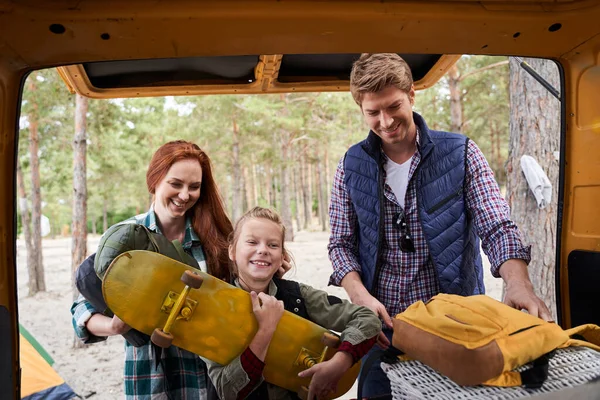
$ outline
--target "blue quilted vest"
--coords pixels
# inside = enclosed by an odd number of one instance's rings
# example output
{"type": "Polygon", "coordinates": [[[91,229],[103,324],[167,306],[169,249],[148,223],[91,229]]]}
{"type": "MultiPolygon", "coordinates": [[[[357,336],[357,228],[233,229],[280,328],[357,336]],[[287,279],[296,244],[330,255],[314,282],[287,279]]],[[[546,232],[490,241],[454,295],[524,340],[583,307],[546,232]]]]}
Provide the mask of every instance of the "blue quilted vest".
{"type": "MultiPolygon", "coordinates": [[[[466,208],[464,191],[465,181],[466,153],[468,139],[463,135],[438,131],[430,131],[422,117],[416,113],[412,114],[420,133],[419,146],[421,161],[412,179],[416,179],[418,215],[438,277],[440,292],[445,293],[463,295],[481,294],[485,293],[479,242],[473,223],[466,208]]],[[[346,154],[344,162],[345,182],[357,215],[359,231],[358,246],[362,280],[368,290],[376,297],[379,272],[381,266],[381,251],[384,238],[384,225],[381,221],[384,214],[384,179],[383,168],[384,160],[381,155],[381,139],[371,131],[366,139],[351,147],[346,154]]]]}

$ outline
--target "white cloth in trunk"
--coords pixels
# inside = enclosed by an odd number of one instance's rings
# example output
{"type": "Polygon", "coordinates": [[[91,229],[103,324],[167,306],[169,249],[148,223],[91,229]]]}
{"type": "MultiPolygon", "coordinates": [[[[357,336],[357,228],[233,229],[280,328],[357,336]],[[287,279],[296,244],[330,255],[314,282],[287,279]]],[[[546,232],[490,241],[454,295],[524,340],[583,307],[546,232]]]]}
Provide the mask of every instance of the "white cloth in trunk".
{"type": "Polygon", "coordinates": [[[523,155],[520,161],[522,170],[525,176],[529,186],[532,191],[538,206],[541,209],[545,208],[551,201],[552,189],[552,185],[546,174],[536,160],[531,156],[527,155],[523,155]]]}

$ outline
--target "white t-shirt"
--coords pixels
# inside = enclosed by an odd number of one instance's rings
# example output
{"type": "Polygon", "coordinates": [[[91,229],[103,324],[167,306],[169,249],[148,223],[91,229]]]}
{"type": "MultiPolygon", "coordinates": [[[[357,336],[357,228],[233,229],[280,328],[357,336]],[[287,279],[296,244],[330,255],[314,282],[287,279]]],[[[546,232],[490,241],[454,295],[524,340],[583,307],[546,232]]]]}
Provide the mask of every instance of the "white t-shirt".
{"type": "Polygon", "coordinates": [[[412,160],[413,160],[414,155],[402,164],[398,164],[388,158],[384,166],[386,173],[386,183],[390,186],[403,210],[405,206],[405,199],[408,183],[408,177],[412,160]]]}

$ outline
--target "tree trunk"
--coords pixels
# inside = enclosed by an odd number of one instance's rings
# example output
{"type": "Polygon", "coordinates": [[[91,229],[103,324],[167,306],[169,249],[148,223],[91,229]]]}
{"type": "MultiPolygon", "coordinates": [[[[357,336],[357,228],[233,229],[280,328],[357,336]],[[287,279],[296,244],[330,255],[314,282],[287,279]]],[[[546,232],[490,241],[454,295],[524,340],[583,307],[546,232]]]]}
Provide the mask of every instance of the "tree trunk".
{"type": "MultiPolygon", "coordinates": [[[[37,287],[32,288],[30,284],[30,289],[34,289],[33,293],[30,290],[30,295],[46,290],[43,265],[41,226],[41,215],[42,217],[41,204],[40,167],[38,154],[39,150],[38,121],[38,113],[37,115],[38,105],[32,102],[32,111],[29,117],[29,122],[30,140],[29,147],[31,168],[32,190],[32,213],[31,218],[32,250],[32,260],[34,260],[33,270],[35,271],[37,287]]],[[[33,77],[29,81],[29,89],[32,93],[36,91],[35,80],[33,77]]]]}
{"type": "Polygon", "coordinates": [[[273,190],[272,173],[271,166],[270,164],[266,164],[265,169],[265,177],[266,197],[266,201],[269,207],[272,207],[274,203],[273,198],[273,190]]]}
{"type": "MultiPolygon", "coordinates": [[[[512,218],[522,231],[525,243],[532,244],[532,260],[529,266],[529,274],[537,294],[550,307],[553,317],[556,318],[555,291],[555,278],[557,193],[559,165],[553,153],[560,150],[560,103],[540,84],[518,65],[515,59],[510,60],[510,133],[509,154],[506,167],[507,175],[507,197],[512,213],[512,218]],[[539,209],[520,166],[521,155],[529,155],[535,158],[547,175],[552,185],[552,200],[546,208],[539,209]]],[[[527,59],[528,64],[555,87],[560,87],[559,76],[556,65],[552,61],[533,59],[527,59]]]]}
{"type": "Polygon", "coordinates": [[[450,95],[450,100],[451,132],[461,133],[462,129],[463,120],[462,119],[462,109],[460,87],[459,81],[460,79],[460,75],[456,64],[449,69],[448,74],[448,80],[450,95]]]}
{"type": "Polygon", "coordinates": [[[331,172],[330,168],[329,155],[327,147],[325,149],[325,157],[324,180],[325,184],[323,188],[324,207],[325,205],[323,218],[326,228],[329,229],[329,218],[328,213],[330,198],[330,191],[332,186],[331,179],[331,172]]]}
{"type": "MultiPolygon", "coordinates": [[[[502,183],[506,188],[506,179],[507,181],[506,171],[502,166],[502,161],[503,159],[501,151],[501,144],[500,146],[501,139],[501,135],[498,131],[498,133],[496,136],[496,140],[495,144],[496,146],[496,151],[495,151],[497,158],[496,160],[496,164],[498,169],[502,174],[502,183]]],[[[497,128],[495,130],[499,131],[497,128]]]]}
{"type": "Polygon", "coordinates": [[[324,170],[325,186],[324,195],[325,203],[328,207],[329,201],[328,188],[331,188],[331,177],[330,162],[329,157],[328,146],[327,145],[324,149],[324,170]]]}
{"type": "MultiPolygon", "coordinates": [[[[436,130],[440,130],[440,125],[438,121],[438,118],[436,118],[431,121],[428,122],[430,129],[436,130]]],[[[437,110],[438,105],[437,104],[438,97],[439,96],[436,95],[432,96],[431,105],[430,103],[431,110],[437,110]]]]}
{"type": "Polygon", "coordinates": [[[290,184],[288,159],[289,155],[290,139],[290,134],[287,130],[282,130],[280,139],[281,147],[281,157],[282,157],[280,177],[280,196],[281,194],[280,210],[283,223],[286,229],[285,240],[288,241],[293,241],[294,237],[294,233],[292,221],[290,195],[292,188],[290,184]]]}
{"type": "Polygon", "coordinates": [[[252,177],[248,170],[248,166],[244,166],[242,169],[244,188],[246,206],[245,209],[247,210],[257,205],[253,200],[253,195],[252,197],[254,183],[252,181],[252,177]]]}
{"type": "Polygon", "coordinates": [[[501,188],[506,186],[506,178],[505,171],[502,164],[502,157],[500,151],[500,146],[501,134],[500,130],[497,125],[497,121],[493,121],[490,125],[491,141],[490,147],[491,151],[490,163],[494,171],[496,179],[501,188]]]}
{"type": "Polygon", "coordinates": [[[326,185],[326,175],[325,167],[324,163],[320,163],[319,166],[321,168],[320,179],[320,186],[319,193],[322,198],[321,219],[322,230],[325,231],[329,229],[328,207],[329,205],[328,197],[328,192],[330,189],[330,187],[326,185]]]}
{"type": "Polygon", "coordinates": [[[226,212],[227,212],[230,217],[232,214],[232,210],[231,206],[232,204],[230,192],[231,192],[231,186],[227,184],[221,184],[223,185],[218,185],[222,196],[226,212]]]}
{"type": "Polygon", "coordinates": [[[27,255],[27,261],[29,282],[28,283],[29,295],[35,294],[38,290],[37,276],[35,266],[36,261],[34,257],[34,251],[32,247],[31,222],[28,206],[25,185],[19,159],[17,162],[16,170],[17,180],[17,185],[19,201],[19,207],[27,255]]]}
{"type": "MultiPolygon", "coordinates": [[[[241,202],[241,214],[243,214],[248,208],[247,193],[246,189],[247,187],[246,176],[245,171],[243,166],[241,166],[240,169],[241,175],[240,184],[240,188],[241,196],[240,194],[241,202]]],[[[241,162],[240,165],[242,165],[241,162]]]]}
{"type": "Polygon", "coordinates": [[[300,155],[299,169],[298,170],[299,190],[301,198],[302,210],[302,223],[301,227],[305,230],[309,228],[310,224],[310,212],[308,202],[307,184],[306,173],[306,159],[304,151],[300,155]]]}
{"type": "Polygon", "coordinates": [[[304,208],[303,205],[303,200],[300,185],[300,178],[301,164],[298,162],[296,162],[293,168],[293,173],[294,193],[295,197],[296,211],[295,216],[297,229],[300,230],[302,229],[303,213],[304,208]]]}
{"type": "Polygon", "coordinates": [[[107,198],[105,196],[103,199],[103,233],[107,231],[108,227],[108,222],[107,218],[108,206],[107,198]]]}
{"type": "Polygon", "coordinates": [[[256,171],[257,169],[253,154],[252,156],[251,154],[251,171],[250,177],[252,185],[251,187],[252,195],[252,207],[256,206],[260,203],[258,202],[259,196],[259,186],[257,178],[257,173],[256,171]]]}
{"type": "Polygon", "coordinates": [[[310,229],[312,226],[312,220],[313,198],[312,181],[311,164],[305,152],[303,158],[303,163],[304,165],[303,172],[305,180],[303,185],[304,191],[305,217],[305,229],[310,229]]]}
{"type": "Polygon", "coordinates": [[[259,173],[259,169],[255,162],[254,158],[252,156],[253,167],[252,169],[254,185],[255,187],[256,205],[258,205],[262,202],[267,202],[267,194],[268,190],[266,189],[265,174],[265,168],[263,163],[259,173]]]}
{"type": "Polygon", "coordinates": [[[237,221],[242,214],[242,196],[241,173],[241,169],[239,157],[239,128],[236,122],[235,118],[233,118],[233,141],[232,150],[233,156],[232,165],[233,171],[232,194],[232,217],[233,221],[237,221]]]}
{"type": "Polygon", "coordinates": [[[324,181],[323,162],[319,159],[316,166],[317,170],[316,178],[317,182],[317,188],[318,208],[319,220],[321,227],[322,231],[327,231],[327,219],[326,214],[327,214],[325,201],[324,196],[324,181]]]}
{"type": "Polygon", "coordinates": [[[272,202],[272,206],[274,209],[278,209],[280,202],[280,195],[279,191],[280,185],[277,174],[274,168],[271,172],[272,185],[271,189],[272,191],[271,196],[272,202]],[[278,197],[278,193],[279,195],[279,200],[278,197]]]}
{"type": "MultiPolygon", "coordinates": [[[[87,193],[86,170],[87,124],[86,117],[88,106],[88,100],[86,97],[76,94],[75,121],[75,131],[73,143],[74,158],[73,167],[73,196],[72,227],[72,237],[71,254],[73,278],[78,267],[85,259],[87,255],[87,193]]],[[[72,281],[73,301],[77,298],[79,294],[74,280],[72,281]]],[[[73,344],[75,348],[84,346],[77,337],[74,337],[73,344]]]]}
{"type": "Polygon", "coordinates": [[[494,170],[496,177],[497,182],[498,180],[498,174],[496,170],[497,165],[496,163],[497,159],[495,142],[496,138],[496,128],[495,123],[492,122],[489,127],[490,129],[490,154],[489,161],[490,165],[494,170]]]}

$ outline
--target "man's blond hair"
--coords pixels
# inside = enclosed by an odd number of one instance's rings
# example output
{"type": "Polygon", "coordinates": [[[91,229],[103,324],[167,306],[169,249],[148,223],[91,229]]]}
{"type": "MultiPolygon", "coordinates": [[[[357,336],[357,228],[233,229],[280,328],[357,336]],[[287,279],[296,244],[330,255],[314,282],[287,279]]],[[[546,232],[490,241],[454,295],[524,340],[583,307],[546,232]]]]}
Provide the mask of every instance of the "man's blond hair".
{"type": "Polygon", "coordinates": [[[356,103],[361,106],[364,93],[375,93],[384,89],[389,86],[393,86],[407,93],[409,92],[413,84],[412,74],[409,66],[398,54],[392,53],[363,53],[360,57],[353,65],[350,77],[350,91],[356,103]]]}

